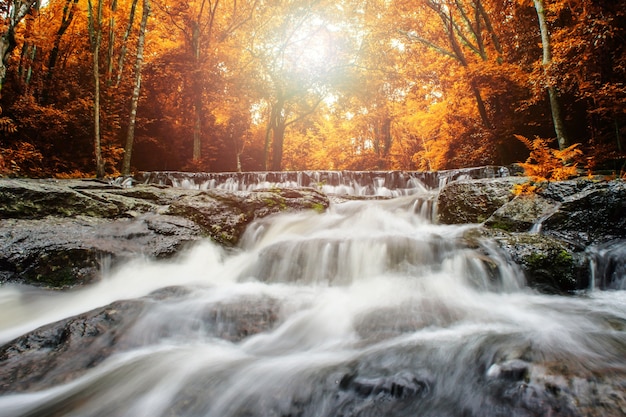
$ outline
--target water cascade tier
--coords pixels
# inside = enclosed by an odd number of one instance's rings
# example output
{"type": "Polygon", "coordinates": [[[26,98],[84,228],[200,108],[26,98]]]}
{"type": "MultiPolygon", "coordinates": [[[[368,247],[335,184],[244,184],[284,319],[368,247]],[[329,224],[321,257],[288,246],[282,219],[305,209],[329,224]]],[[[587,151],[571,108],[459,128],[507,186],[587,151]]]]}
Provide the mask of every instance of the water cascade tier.
{"type": "MultiPolygon", "coordinates": [[[[435,225],[416,202],[430,198],[431,189],[404,186],[413,190],[395,198],[335,202],[324,214],[312,211],[274,215],[251,222],[237,248],[225,249],[207,240],[172,261],[138,259],[109,272],[103,281],[75,291],[57,292],[14,285],[0,286],[0,417],[53,416],[82,417],[261,417],[410,416],[435,417],[622,416],[626,415],[626,290],[594,290],[579,296],[544,295],[528,288],[519,267],[487,240],[469,245],[463,237],[477,225],[435,225]]],[[[610,248],[610,274],[623,274],[622,251],[610,248]]]]}
{"type": "Polygon", "coordinates": [[[425,189],[438,189],[448,182],[462,179],[495,178],[508,176],[515,167],[504,167],[489,166],[481,167],[431,172],[423,171],[305,171],[222,173],[184,172],[149,172],[141,173],[134,178],[138,181],[144,183],[166,185],[177,187],[197,189],[221,189],[231,191],[247,191],[274,187],[289,188],[312,187],[328,194],[341,195],[393,197],[417,193],[425,189]]]}

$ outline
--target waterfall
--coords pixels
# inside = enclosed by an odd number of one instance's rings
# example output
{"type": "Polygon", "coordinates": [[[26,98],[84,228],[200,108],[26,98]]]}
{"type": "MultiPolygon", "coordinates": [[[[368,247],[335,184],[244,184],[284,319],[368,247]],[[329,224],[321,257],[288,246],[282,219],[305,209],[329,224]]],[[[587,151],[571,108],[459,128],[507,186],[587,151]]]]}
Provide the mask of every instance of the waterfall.
{"type": "MultiPolygon", "coordinates": [[[[207,241],[171,261],[139,259],[108,272],[101,282],[79,290],[61,293],[9,285],[0,287],[0,340],[10,346],[2,351],[6,374],[14,354],[42,335],[54,334],[54,321],[68,320],[65,329],[82,329],[79,335],[61,333],[57,342],[35,353],[35,363],[62,357],[76,337],[85,354],[49,362],[52,369],[37,378],[27,378],[35,369],[14,372],[25,380],[0,381],[0,417],[37,416],[195,416],[227,417],[260,416],[483,416],[578,415],[605,394],[619,411],[626,366],[626,291],[595,291],[584,297],[545,296],[526,288],[521,271],[489,243],[468,245],[463,238],[475,225],[449,226],[432,223],[432,189],[413,178],[398,175],[407,190],[390,199],[356,200],[332,204],[327,212],[284,213],[251,223],[237,249],[227,251],[207,241]],[[97,327],[87,325],[91,313],[105,318],[97,327]],[[33,338],[11,343],[11,339],[35,330],[33,338]],[[106,329],[107,320],[120,324],[106,329]]],[[[301,174],[293,183],[304,184],[307,177],[337,188],[347,181],[342,173],[334,177],[301,174]]],[[[232,182],[202,182],[200,187],[248,187],[248,178],[232,176],[232,182]]],[[[269,175],[257,181],[264,186],[277,180],[269,175]]],[[[376,186],[388,187],[387,177],[376,186]]],[[[280,180],[292,181],[290,174],[280,180]]]]}
{"type": "MultiPolygon", "coordinates": [[[[439,189],[448,182],[461,179],[506,177],[511,173],[508,167],[482,167],[429,172],[421,171],[303,171],[230,173],[150,172],[139,173],[136,177],[137,182],[203,190],[212,189],[221,189],[231,191],[248,191],[278,187],[283,188],[295,188],[308,187],[315,188],[327,194],[339,195],[393,197],[416,194],[426,189],[439,189]]],[[[120,185],[125,179],[120,178],[120,185]]]]}

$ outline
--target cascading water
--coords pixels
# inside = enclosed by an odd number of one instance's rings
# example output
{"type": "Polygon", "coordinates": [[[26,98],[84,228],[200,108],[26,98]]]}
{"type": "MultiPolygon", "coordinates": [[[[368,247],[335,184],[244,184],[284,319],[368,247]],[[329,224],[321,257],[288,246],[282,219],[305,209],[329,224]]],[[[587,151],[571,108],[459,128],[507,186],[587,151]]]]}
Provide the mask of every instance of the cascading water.
{"type": "Polygon", "coordinates": [[[473,178],[489,178],[504,177],[519,168],[486,166],[482,167],[431,172],[425,171],[307,171],[224,173],[154,172],[139,173],[133,180],[118,178],[119,185],[125,185],[133,181],[199,190],[216,189],[231,191],[247,191],[277,187],[284,188],[311,187],[328,194],[339,195],[392,197],[415,194],[426,189],[439,189],[449,181],[473,178]]]}
{"type": "MultiPolygon", "coordinates": [[[[327,213],[282,214],[252,223],[237,250],[228,252],[208,242],[196,247],[173,263],[138,260],[110,273],[101,283],[74,292],[52,293],[17,287],[0,287],[0,342],[5,343],[38,327],[121,300],[142,299],[141,307],[129,322],[117,330],[100,355],[83,368],[64,373],[61,368],[19,390],[5,386],[0,401],[0,417],[35,416],[212,416],[216,417],[271,416],[460,416],[625,415],[626,396],[626,291],[594,291],[583,297],[544,296],[525,288],[521,273],[504,256],[488,246],[470,249],[458,238],[472,226],[436,226],[415,201],[428,201],[431,196],[425,189],[411,195],[388,200],[352,201],[332,205],[327,213]],[[597,406],[597,394],[614,402],[597,406]]],[[[104,311],[111,320],[126,311],[122,300],[104,311]]]]}

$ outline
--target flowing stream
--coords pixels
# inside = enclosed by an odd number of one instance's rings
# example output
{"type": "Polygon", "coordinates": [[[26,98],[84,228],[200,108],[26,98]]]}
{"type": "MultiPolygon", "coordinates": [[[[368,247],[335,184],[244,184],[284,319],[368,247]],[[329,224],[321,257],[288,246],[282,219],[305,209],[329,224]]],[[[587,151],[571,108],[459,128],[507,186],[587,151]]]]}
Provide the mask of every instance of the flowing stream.
{"type": "MultiPolygon", "coordinates": [[[[594,291],[575,297],[541,295],[525,287],[522,273],[503,255],[488,245],[467,248],[458,237],[474,225],[448,226],[434,224],[417,203],[430,195],[410,195],[387,200],[350,201],[332,205],[326,213],[281,214],[252,223],[237,250],[226,251],[206,241],[171,262],[139,260],[107,273],[104,280],[88,288],[62,293],[12,286],[0,287],[0,343],[4,344],[43,325],[75,316],[120,300],[144,300],[140,312],[115,335],[114,352],[77,373],[48,382],[36,381],[45,387],[0,395],[0,417],[35,416],[214,416],[501,416],[578,415],[578,408],[594,409],[594,394],[612,398],[615,411],[625,402],[626,376],[626,291],[594,291]]],[[[114,315],[119,307],[111,308],[107,314],[114,315]]]]}

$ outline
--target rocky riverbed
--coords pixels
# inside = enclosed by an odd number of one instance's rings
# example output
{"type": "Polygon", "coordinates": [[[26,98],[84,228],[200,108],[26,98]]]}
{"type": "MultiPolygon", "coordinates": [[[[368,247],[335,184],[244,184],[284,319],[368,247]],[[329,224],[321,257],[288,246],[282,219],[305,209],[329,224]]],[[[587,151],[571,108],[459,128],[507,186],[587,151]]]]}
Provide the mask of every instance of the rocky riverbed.
{"type": "Polygon", "coordinates": [[[54,288],[71,288],[98,280],[102,271],[139,256],[158,258],[172,257],[199,240],[210,239],[227,247],[235,247],[249,222],[279,212],[301,210],[323,211],[330,205],[327,196],[313,190],[277,189],[251,192],[199,191],[153,185],[139,185],[133,188],[126,188],[91,180],[28,180],[0,179],[0,282],[15,282],[54,288]]]}
{"type": "MultiPolygon", "coordinates": [[[[207,238],[227,247],[236,247],[247,225],[253,221],[279,212],[304,210],[326,211],[332,198],[313,188],[279,188],[251,191],[195,190],[139,183],[131,188],[90,180],[30,180],[0,179],[0,282],[15,282],[54,288],[69,288],[86,284],[98,279],[102,271],[140,255],[156,258],[170,258],[197,241],[207,238]]],[[[621,286],[619,263],[611,268],[591,272],[592,264],[604,264],[602,257],[613,263],[623,255],[626,236],[626,184],[622,181],[596,181],[584,179],[545,184],[533,195],[514,195],[514,185],[529,181],[523,177],[469,179],[451,182],[429,198],[437,206],[436,222],[443,224],[482,224],[464,236],[473,247],[488,239],[509,254],[513,262],[523,270],[530,286],[549,292],[571,292],[588,288],[593,274],[597,284],[608,288],[621,286]]]]}
{"type": "Polygon", "coordinates": [[[415,416],[626,416],[626,218],[626,184],[622,181],[578,180],[546,184],[533,195],[514,195],[514,186],[528,180],[522,177],[452,180],[440,190],[424,188],[400,198],[361,197],[329,195],[317,188],[273,187],[251,191],[195,190],[139,183],[130,188],[91,180],[0,180],[0,300],[5,315],[0,320],[0,416],[135,416],[137,412],[167,416],[415,416]]]}

